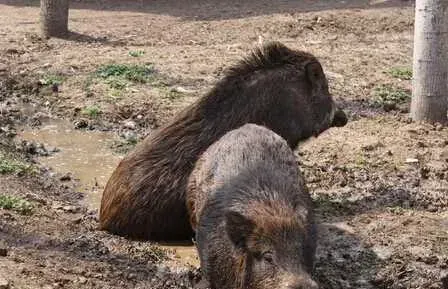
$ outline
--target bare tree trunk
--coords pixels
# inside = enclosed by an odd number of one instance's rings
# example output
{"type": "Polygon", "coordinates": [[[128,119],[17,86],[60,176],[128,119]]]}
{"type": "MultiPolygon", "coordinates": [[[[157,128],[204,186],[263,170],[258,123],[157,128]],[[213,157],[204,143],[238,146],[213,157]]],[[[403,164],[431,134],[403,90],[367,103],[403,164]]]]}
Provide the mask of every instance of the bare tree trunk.
{"type": "Polygon", "coordinates": [[[43,37],[63,37],[67,35],[68,31],[69,0],[41,0],[40,22],[41,30],[43,37]]]}
{"type": "Polygon", "coordinates": [[[411,108],[411,116],[413,120],[447,123],[448,99],[448,0],[417,0],[415,14],[414,52],[413,59],[413,93],[411,108]]]}

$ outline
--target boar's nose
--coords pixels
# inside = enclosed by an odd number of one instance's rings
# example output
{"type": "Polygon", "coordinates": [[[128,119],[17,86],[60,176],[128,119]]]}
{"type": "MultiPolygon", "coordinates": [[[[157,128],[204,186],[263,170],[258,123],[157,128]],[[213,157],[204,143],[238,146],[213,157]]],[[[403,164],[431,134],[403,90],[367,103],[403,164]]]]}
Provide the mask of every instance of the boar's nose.
{"type": "Polygon", "coordinates": [[[346,125],[348,121],[346,114],[341,110],[339,109],[338,108],[336,112],[335,112],[333,120],[331,126],[334,127],[342,127],[346,125]]]}

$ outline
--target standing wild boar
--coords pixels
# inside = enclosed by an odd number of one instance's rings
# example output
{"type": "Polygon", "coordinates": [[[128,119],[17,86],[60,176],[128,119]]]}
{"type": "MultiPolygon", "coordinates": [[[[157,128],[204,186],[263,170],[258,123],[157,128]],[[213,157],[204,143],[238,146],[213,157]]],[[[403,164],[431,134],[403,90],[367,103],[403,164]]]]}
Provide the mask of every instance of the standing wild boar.
{"type": "Polygon", "coordinates": [[[190,177],[187,189],[187,203],[191,224],[196,233],[197,246],[202,270],[212,289],[224,288],[229,289],[309,289],[319,288],[311,278],[316,240],[310,196],[298,168],[293,152],[284,139],[266,128],[252,124],[246,124],[240,128],[229,132],[207,149],[198,161],[190,177]]]}
{"type": "Polygon", "coordinates": [[[292,149],[301,141],[318,134],[332,126],[343,126],[347,121],[345,114],[337,108],[329,92],[326,77],[318,60],[312,54],[292,50],[277,42],[272,42],[254,50],[252,54],[228,70],[223,78],[204,96],[183,111],[169,123],[146,138],[122,160],[111,176],[103,192],[100,211],[100,228],[116,234],[134,238],[157,240],[183,240],[190,239],[192,235],[185,206],[185,199],[187,180],[198,157],[213,143],[227,132],[248,123],[264,125],[284,138],[292,149]]]}

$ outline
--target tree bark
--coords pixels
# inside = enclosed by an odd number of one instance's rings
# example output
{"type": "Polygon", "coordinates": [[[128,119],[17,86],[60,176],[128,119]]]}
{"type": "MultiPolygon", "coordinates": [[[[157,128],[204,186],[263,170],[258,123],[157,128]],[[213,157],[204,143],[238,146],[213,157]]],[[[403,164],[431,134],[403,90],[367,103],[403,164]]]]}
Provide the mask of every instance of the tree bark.
{"type": "Polygon", "coordinates": [[[413,84],[411,110],[411,116],[413,120],[447,123],[448,99],[448,0],[416,0],[415,14],[413,68],[413,84]]]}
{"type": "Polygon", "coordinates": [[[41,0],[40,22],[41,32],[42,36],[46,38],[49,37],[65,37],[68,33],[68,24],[69,4],[69,0],[41,0]]]}

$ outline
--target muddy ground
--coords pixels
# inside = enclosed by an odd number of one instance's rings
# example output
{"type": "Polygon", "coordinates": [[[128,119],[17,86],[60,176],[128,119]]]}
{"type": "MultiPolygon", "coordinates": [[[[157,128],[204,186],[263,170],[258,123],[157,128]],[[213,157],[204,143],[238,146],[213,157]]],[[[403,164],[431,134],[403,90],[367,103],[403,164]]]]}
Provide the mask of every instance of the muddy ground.
{"type": "Polygon", "coordinates": [[[278,40],[293,48],[308,50],[320,58],[328,76],[332,93],[351,118],[345,128],[334,128],[300,146],[297,152],[298,161],[313,195],[320,225],[320,236],[316,267],[316,277],[324,288],[448,288],[448,127],[413,123],[408,120],[413,26],[413,1],[367,1],[363,0],[329,1],[249,0],[244,2],[207,0],[187,1],[72,1],[69,26],[72,32],[67,39],[43,39],[38,36],[38,0],[0,0],[0,288],[190,288],[200,279],[193,249],[184,257],[181,248],[131,241],[96,230],[98,201],[105,182],[114,164],[137,142],[207,90],[220,78],[223,70],[245,54],[262,38],[266,40],[278,40]],[[124,67],[134,69],[131,75],[112,74],[124,67]],[[62,142],[72,138],[81,142],[62,142]],[[102,166],[103,170],[88,170],[102,166]]]}

